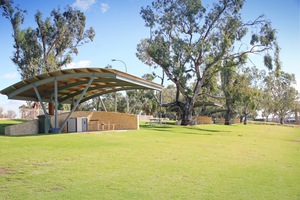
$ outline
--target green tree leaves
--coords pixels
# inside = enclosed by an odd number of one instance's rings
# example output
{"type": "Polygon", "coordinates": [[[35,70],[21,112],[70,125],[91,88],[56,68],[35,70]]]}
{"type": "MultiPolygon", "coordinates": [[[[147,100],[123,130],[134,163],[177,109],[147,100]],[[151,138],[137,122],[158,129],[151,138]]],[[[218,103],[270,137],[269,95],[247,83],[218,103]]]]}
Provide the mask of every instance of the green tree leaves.
{"type": "MultiPolygon", "coordinates": [[[[243,22],[241,15],[241,10],[244,4],[244,0],[220,0],[212,5],[210,10],[203,6],[201,0],[154,0],[151,5],[141,9],[141,15],[145,22],[146,26],[150,28],[150,38],[143,40],[138,46],[138,58],[148,65],[162,68],[168,79],[175,84],[177,91],[176,99],[172,104],[180,107],[182,115],[182,124],[185,125],[189,124],[194,103],[198,98],[199,92],[206,87],[210,87],[218,73],[227,65],[226,62],[237,62],[233,65],[241,65],[246,62],[248,54],[265,53],[265,64],[269,69],[273,69],[276,64],[276,70],[280,69],[279,52],[279,47],[276,40],[276,31],[271,27],[271,23],[266,20],[261,16],[251,22],[243,22]],[[251,28],[253,31],[251,41],[245,41],[246,36],[251,28]],[[244,44],[249,43],[251,47],[244,44]]],[[[171,102],[165,105],[170,106],[171,102]]]]}
{"type": "Polygon", "coordinates": [[[15,49],[12,60],[17,66],[23,79],[42,73],[60,69],[63,66],[71,62],[73,54],[78,54],[78,47],[93,40],[95,36],[95,32],[92,27],[85,31],[85,15],[80,11],[67,6],[62,12],[60,9],[53,9],[51,13],[50,17],[43,18],[43,14],[39,11],[35,14],[35,20],[38,28],[27,28],[21,29],[22,22],[23,24],[25,11],[17,7],[13,8],[13,1],[3,0],[1,3],[1,7],[3,11],[3,15],[10,20],[13,28],[14,48],[15,49]]]}

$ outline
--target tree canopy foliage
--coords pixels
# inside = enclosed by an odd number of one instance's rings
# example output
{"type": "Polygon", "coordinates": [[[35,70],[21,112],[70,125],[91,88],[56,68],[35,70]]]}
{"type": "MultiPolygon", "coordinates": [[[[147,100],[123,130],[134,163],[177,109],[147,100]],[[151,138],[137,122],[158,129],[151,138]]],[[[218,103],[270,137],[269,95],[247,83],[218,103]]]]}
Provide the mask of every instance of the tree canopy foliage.
{"type": "Polygon", "coordinates": [[[279,76],[275,76],[274,72],[270,72],[265,78],[264,83],[265,81],[264,94],[265,98],[262,100],[264,101],[263,106],[266,115],[269,114],[273,114],[279,118],[279,122],[282,124],[284,123],[284,119],[288,114],[293,114],[297,106],[297,102],[299,102],[299,95],[298,91],[294,87],[295,83],[296,85],[295,75],[291,74],[281,71],[279,76]]]}
{"type": "Polygon", "coordinates": [[[152,4],[142,8],[140,13],[145,22],[146,27],[150,28],[150,38],[142,40],[137,49],[137,55],[140,60],[149,65],[155,67],[161,67],[167,78],[175,84],[177,92],[176,100],[163,106],[178,106],[181,112],[182,121],[182,125],[186,125],[190,123],[193,106],[195,102],[199,99],[199,94],[202,89],[210,84],[211,80],[223,69],[231,66],[223,63],[230,62],[235,65],[245,62],[248,54],[264,53],[264,64],[270,69],[280,70],[279,49],[276,38],[276,30],[272,28],[270,21],[266,20],[264,16],[259,16],[252,21],[243,22],[241,12],[244,4],[244,0],[220,0],[212,5],[210,10],[205,7],[200,0],[154,0],[152,4]],[[252,34],[248,42],[247,35],[252,34]]]}
{"type": "Polygon", "coordinates": [[[25,19],[26,11],[18,7],[13,7],[13,0],[2,0],[0,5],[3,11],[3,15],[10,21],[13,29],[14,48],[15,50],[13,54],[12,60],[18,67],[18,69],[23,79],[27,78],[31,76],[59,69],[63,66],[71,62],[71,58],[73,54],[78,54],[78,47],[90,41],[92,41],[95,35],[95,31],[92,27],[86,30],[85,31],[86,16],[80,11],[67,6],[62,12],[60,9],[53,9],[49,17],[43,18],[43,12],[37,11],[35,15],[35,20],[37,27],[35,28],[30,27],[22,29],[21,26],[25,19]]]}

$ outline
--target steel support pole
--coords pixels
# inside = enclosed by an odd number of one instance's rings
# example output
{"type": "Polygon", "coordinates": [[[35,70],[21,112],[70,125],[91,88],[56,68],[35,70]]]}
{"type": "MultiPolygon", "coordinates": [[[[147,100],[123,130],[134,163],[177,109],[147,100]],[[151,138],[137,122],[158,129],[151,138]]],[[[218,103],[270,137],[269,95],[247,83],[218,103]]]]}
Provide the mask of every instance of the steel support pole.
{"type": "Polygon", "coordinates": [[[58,124],[58,87],[57,80],[55,80],[54,83],[54,105],[55,113],[54,111],[55,119],[55,130],[57,129],[59,125],[58,124]]]}
{"type": "MultiPolygon", "coordinates": [[[[44,114],[48,119],[49,116],[44,105],[38,90],[37,91],[37,87],[34,85],[33,87],[36,95],[39,101],[44,113],[44,114]]],[[[51,123],[51,118],[50,120],[50,128],[53,129],[53,127],[51,123]]]]}
{"type": "Polygon", "coordinates": [[[88,89],[95,78],[96,77],[92,77],[89,81],[85,88],[75,103],[73,108],[71,110],[67,117],[64,121],[62,125],[59,129],[59,132],[57,133],[60,133],[66,124],[69,119],[71,115],[77,107],[79,104],[79,103],[88,89]]]}
{"type": "Polygon", "coordinates": [[[35,85],[34,88],[33,86],[36,95],[42,107],[43,111],[46,116],[48,116],[48,114],[44,106],[40,95],[35,85]]]}

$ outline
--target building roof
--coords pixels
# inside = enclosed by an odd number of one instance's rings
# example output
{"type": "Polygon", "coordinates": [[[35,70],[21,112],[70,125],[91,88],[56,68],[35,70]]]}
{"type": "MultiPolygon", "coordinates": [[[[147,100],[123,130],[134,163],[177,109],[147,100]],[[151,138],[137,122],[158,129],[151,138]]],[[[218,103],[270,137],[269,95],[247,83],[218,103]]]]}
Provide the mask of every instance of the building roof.
{"type": "Polygon", "coordinates": [[[136,89],[148,89],[161,91],[162,87],[161,85],[151,82],[145,80],[120,71],[112,69],[94,68],[77,68],[75,69],[68,69],[55,71],[46,73],[32,77],[14,84],[0,91],[1,94],[7,95],[9,99],[32,101],[39,101],[39,95],[42,102],[53,102],[56,95],[57,95],[57,101],[61,103],[72,103],[78,99],[80,99],[80,103],[104,94],[118,91],[136,89]]]}

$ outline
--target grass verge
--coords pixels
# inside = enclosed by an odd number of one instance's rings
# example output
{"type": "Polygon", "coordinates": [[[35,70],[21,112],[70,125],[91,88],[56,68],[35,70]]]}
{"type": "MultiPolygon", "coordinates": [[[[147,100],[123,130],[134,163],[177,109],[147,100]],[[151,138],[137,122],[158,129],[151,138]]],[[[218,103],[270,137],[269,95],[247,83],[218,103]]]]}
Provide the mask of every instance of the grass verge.
{"type": "Polygon", "coordinates": [[[0,199],[273,199],[300,199],[300,129],[295,128],[261,125],[234,125],[230,126],[218,125],[205,125],[190,127],[168,126],[150,126],[142,125],[140,130],[123,132],[102,132],[80,133],[15,137],[0,136],[0,199]]]}

